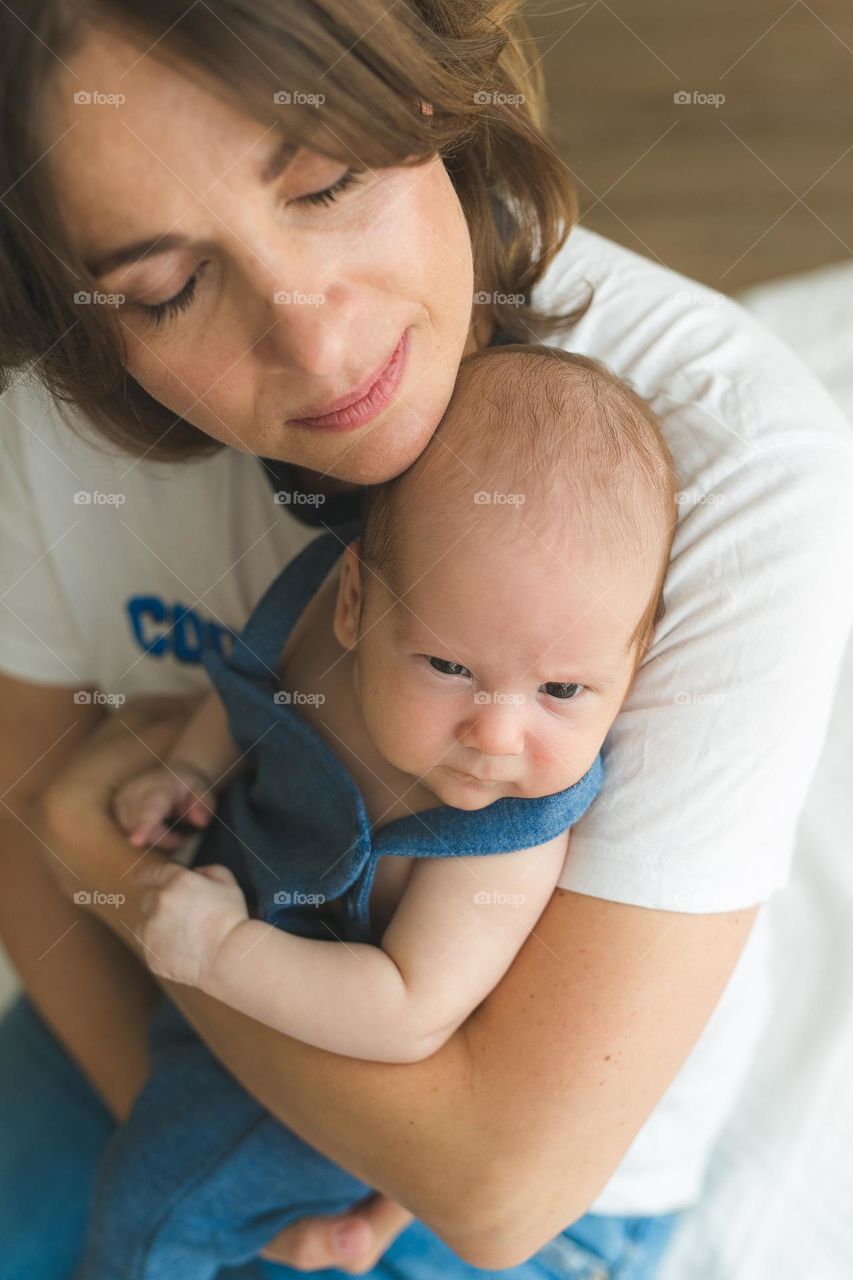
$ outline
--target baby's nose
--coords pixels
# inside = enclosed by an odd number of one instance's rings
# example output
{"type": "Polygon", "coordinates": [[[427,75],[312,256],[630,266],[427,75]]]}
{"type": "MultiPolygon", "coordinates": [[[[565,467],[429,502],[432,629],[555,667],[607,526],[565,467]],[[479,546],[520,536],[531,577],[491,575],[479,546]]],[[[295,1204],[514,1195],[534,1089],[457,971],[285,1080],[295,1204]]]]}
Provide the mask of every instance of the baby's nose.
{"type": "Polygon", "coordinates": [[[502,699],[495,695],[487,695],[488,701],[481,695],[482,700],[475,703],[474,711],[461,739],[463,744],[491,756],[517,756],[524,753],[524,726],[523,705],[517,700],[512,700],[506,695],[502,699]]]}

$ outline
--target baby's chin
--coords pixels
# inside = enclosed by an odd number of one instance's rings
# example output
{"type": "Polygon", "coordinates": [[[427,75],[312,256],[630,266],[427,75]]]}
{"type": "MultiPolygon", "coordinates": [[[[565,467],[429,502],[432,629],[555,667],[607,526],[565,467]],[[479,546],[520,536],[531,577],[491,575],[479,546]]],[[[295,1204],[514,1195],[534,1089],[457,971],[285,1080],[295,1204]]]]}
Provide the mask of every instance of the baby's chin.
{"type": "Polygon", "coordinates": [[[508,789],[492,785],[481,784],[475,781],[452,780],[448,778],[424,780],[440,802],[448,806],[468,811],[475,811],[487,807],[499,799],[511,793],[508,789]]]}

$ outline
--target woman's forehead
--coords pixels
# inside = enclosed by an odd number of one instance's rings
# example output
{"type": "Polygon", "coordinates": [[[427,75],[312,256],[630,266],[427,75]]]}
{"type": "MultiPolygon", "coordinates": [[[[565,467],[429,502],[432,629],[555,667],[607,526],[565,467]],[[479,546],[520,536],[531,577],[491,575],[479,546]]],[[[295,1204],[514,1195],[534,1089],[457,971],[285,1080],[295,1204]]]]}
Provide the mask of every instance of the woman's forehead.
{"type": "Polygon", "coordinates": [[[103,235],[114,237],[117,217],[174,203],[171,213],[208,197],[217,184],[242,181],[252,172],[260,183],[281,151],[282,137],[272,124],[265,125],[240,112],[226,100],[208,91],[202,83],[154,56],[111,36],[92,36],[55,79],[45,119],[45,143],[52,171],[60,188],[70,230],[98,243],[103,235]]]}

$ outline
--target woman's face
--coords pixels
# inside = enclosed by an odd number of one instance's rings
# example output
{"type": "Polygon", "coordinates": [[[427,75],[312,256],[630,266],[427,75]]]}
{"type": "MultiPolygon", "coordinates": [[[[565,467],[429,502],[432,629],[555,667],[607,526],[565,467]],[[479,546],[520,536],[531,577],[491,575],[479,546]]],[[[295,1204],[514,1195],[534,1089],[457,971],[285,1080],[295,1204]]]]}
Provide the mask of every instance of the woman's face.
{"type": "Polygon", "coordinates": [[[473,270],[469,228],[443,163],[436,157],[417,167],[366,171],[346,188],[312,200],[348,175],[344,165],[302,149],[275,175],[282,135],[242,115],[151,55],[109,36],[93,35],[56,80],[48,114],[50,156],[69,233],[99,277],[99,294],[124,296],[117,309],[129,373],[159,402],[209,435],[237,449],[279,459],[357,484],[377,483],[401,471],[423,450],[449,400],[461,357],[477,345],[472,328],[473,270]],[[297,422],[364,393],[390,360],[390,372],[358,407],[326,424],[297,422]]]}

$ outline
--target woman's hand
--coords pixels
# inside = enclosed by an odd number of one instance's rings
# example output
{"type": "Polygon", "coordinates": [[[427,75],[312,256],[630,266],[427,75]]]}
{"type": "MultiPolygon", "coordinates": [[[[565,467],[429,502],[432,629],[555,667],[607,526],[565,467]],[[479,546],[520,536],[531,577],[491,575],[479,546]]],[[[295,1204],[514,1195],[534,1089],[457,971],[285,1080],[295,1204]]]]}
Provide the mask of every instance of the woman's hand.
{"type": "Polygon", "coordinates": [[[155,696],[131,698],[121,709],[98,724],[80,746],[74,758],[48,786],[36,806],[33,820],[45,850],[53,855],[49,863],[66,896],[91,903],[92,909],[140,955],[137,933],[139,918],[125,917],[126,930],[117,924],[117,913],[99,909],[96,892],[127,890],[126,897],[139,899],[140,889],[129,884],[129,874],[143,856],[148,864],[174,865],[155,850],[141,855],[133,850],[112,818],[112,799],[123,785],[147,767],[161,763],[185,725],[199,699],[195,697],[155,696]]]}
{"type": "Polygon", "coordinates": [[[261,1253],[261,1257],[306,1272],[333,1268],[350,1274],[361,1275],[372,1269],[404,1228],[413,1220],[413,1214],[382,1194],[375,1193],[343,1215],[306,1217],[282,1230],[261,1253]]]}

